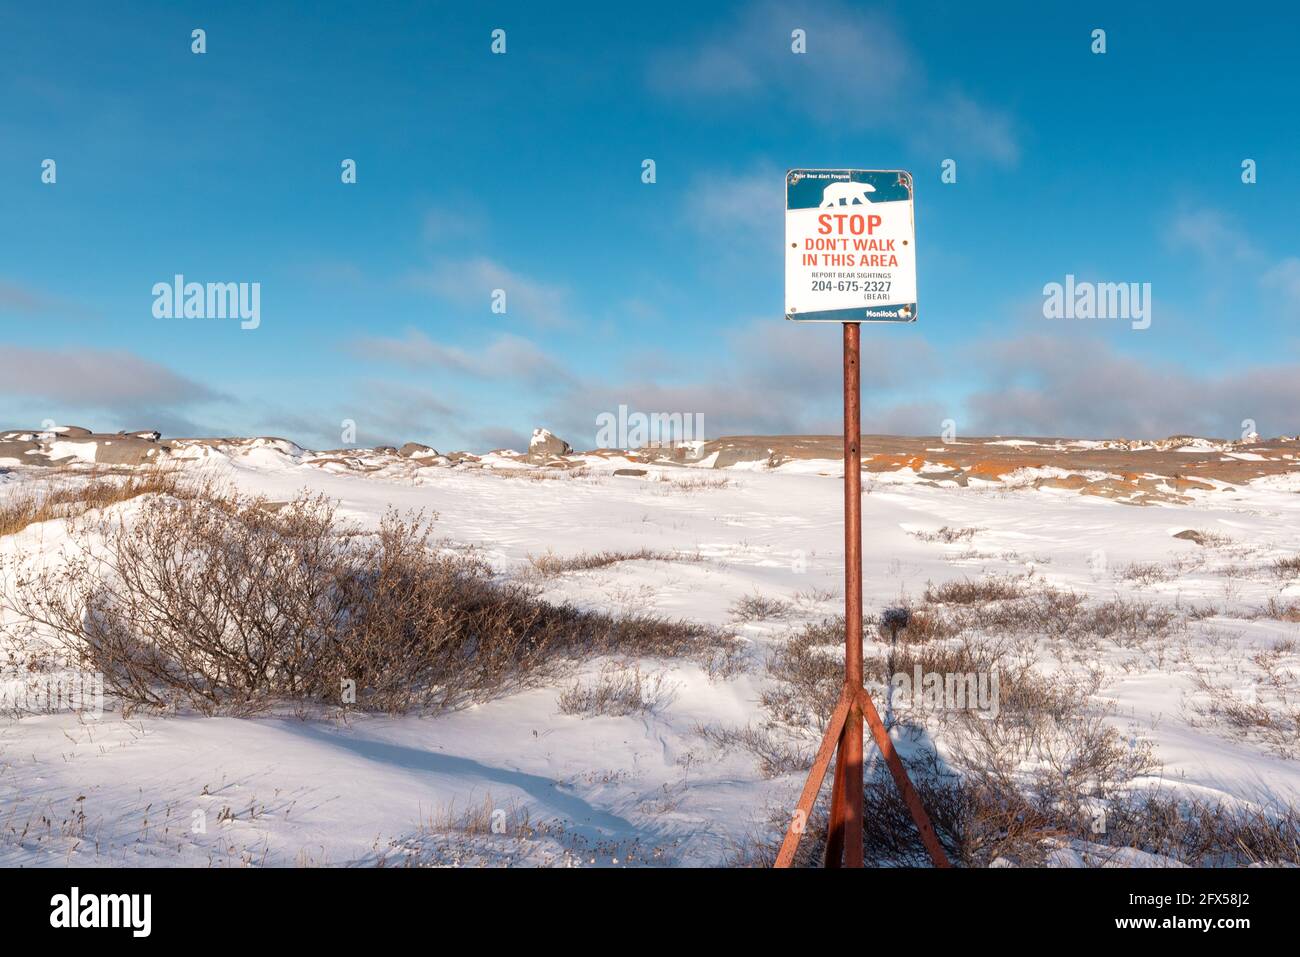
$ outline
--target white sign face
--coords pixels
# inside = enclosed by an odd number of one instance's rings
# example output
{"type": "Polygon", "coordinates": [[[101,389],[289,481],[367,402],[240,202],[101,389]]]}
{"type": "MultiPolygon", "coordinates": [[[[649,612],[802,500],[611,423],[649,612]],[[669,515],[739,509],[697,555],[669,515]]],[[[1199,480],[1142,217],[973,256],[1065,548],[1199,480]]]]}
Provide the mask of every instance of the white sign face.
{"type": "Polygon", "coordinates": [[[913,211],[913,179],[907,171],[798,170],[787,173],[785,318],[802,321],[867,322],[910,322],[916,320],[916,256],[913,211]]]}

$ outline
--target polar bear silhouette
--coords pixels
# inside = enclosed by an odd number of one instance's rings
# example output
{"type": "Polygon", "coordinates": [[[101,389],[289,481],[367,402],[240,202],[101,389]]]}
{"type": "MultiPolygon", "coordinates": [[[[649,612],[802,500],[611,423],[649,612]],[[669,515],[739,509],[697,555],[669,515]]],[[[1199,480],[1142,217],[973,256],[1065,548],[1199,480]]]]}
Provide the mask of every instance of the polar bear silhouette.
{"type": "Polygon", "coordinates": [[[825,188],[822,201],[819,208],[858,204],[865,205],[869,203],[866,194],[875,191],[875,187],[867,183],[847,181],[831,183],[825,188]]]}

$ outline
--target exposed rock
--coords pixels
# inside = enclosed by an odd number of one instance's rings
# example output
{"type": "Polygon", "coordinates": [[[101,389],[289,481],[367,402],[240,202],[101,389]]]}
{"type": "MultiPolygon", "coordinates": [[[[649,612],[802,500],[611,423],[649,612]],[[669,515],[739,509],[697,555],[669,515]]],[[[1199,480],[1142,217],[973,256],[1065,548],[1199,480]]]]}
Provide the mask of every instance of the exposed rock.
{"type": "Polygon", "coordinates": [[[436,449],[419,443],[411,442],[407,442],[398,450],[398,454],[405,458],[438,456],[439,454],[436,449]]]}
{"type": "Polygon", "coordinates": [[[1036,488],[1055,488],[1078,491],[1091,484],[1087,477],[1075,474],[1062,477],[1047,477],[1038,479],[1033,483],[1036,488]]]}
{"type": "Polygon", "coordinates": [[[20,439],[10,439],[5,436],[0,436],[0,459],[15,459],[19,464],[30,462],[36,453],[40,452],[41,448],[39,442],[20,439]]]}
{"type": "Polygon", "coordinates": [[[614,470],[613,475],[618,476],[641,477],[647,475],[647,470],[643,469],[621,468],[614,470]]]}
{"type": "Polygon", "coordinates": [[[538,461],[573,454],[573,449],[569,444],[546,429],[538,428],[533,431],[530,441],[528,457],[533,461],[538,461]]]}
{"type": "MultiPolygon", "coordinates": [[[[115,435],[113,436],[93,436],[84,444],[93,446],[93,461],[97,464],[128,466],[140,465],[156,461],[166,454],[166,447],[158,444],[155,440],[115,435]]],[[[72,445],[71,441],[63,445],[72,445]]]]}

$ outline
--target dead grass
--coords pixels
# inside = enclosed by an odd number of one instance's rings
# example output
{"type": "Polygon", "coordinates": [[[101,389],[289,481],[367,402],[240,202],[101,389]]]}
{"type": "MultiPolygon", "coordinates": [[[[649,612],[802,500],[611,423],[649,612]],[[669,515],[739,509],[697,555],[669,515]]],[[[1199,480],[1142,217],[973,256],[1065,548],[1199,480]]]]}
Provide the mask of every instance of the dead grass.
{"type": "Polygon", "coordinates": [[[1276,640],[1270,648],[1246,652],[1229,632],[1220,634],[1227,639],[1213,657],[1188,660],[1197,693],[1189,697],[1188,705],[1192,713],[1221,728],[1234,737],[1259,744],[1271,752],[1285,758],[1300,758],[1300,657],[1295,639],[1276,640]]]}
{"type": "Polygon", "coordinates": [[[600,569],[624,562],[636,561],[683,562],[704,562],[704,557],[697,553],[668,552],[643,548],[636,551],[604,551],[597,553],[583,553],[561,557],[549,552],[539,556],[528,555],[529,571],[540,578],[552,578],[567,572],[600,569]]]}
{"type": "Polygon", "coordinates": [[[977,532],[982,530],[977,527],[963,527],[957,528],[945,526],[934,532],[915,531],[908,533],[922,542],[941,542],[947,544],[953,544],[958,542],[971,540],[977,532]]]}
{"type": "Polygon", "coordinates": [[[823,587],[812,587],[797,592],[792,596],[795,604],[802,605],[817,605],[837,601],[841,596],[839,589],[823,587]]]}
{"type": "Polygon", "coordinates": [[[491,469],[493,474],[508,478],[514,478],[537,482],[584,479],[591,478],[593,474],[591,468],[584,466],[569,468],[491,469]]]}
{"type": "Polygon", "coordinates": [[[616,717],[639,713],[650,713],[659,711],[671,701],[674,693],[663,672],[643,673],[639,664],[634,662],[610,662],[603,667],[599,676],[592,682],[576,681],[562,690],[556,700],[561,714],[589,717],[600,715],[616,717]]]}
{"type": "Polygon", "coordinates": [[[660,472],[655,481],[657,488],[664,494],[669,494],[673,492],[691,492],[705,490],[713,490],[727,488],[732,484],[732,479],[728,476],[709,476],[697,475],[686,478],[674,478],[665,472],[660,472]]]}
{"type": "Polygon", "coordinates": [[[39,483],[32,482],[0,501],[0,536],[15,534],[34,524],[60,519],[76,518],[92,510],[101,509],[147,494],[177,494],[182,490],[179,474],[175,467],[155,466],[133,471],[121,477],[111,471],[96,469],[81,473],[62,472],[58,480],[39,483]]]}

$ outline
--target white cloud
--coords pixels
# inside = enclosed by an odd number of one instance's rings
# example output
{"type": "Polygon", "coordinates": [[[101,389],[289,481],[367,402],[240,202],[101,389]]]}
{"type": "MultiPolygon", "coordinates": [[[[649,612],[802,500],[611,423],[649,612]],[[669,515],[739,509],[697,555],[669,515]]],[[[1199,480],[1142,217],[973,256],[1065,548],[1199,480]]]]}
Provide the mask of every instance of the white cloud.
{"type": "Polygon", "coordinates": [[[1243,263],[1253,262],[1261,258],[1261,254],[1246,234],[1229,222],[1223,214],[1210,208],[1181,211],[1173,218],[1166,231],[1166,238],[1174,249],[1191,249],[1208,262],[1220,264],[1227,260],[1243,263]]]}
{"type": "Polygon", "coordinates": [[[1018,434],[1054,436],[1150,438],[1183,433],[1237,438],[1244,419],[1254,419],[1264,435],[1300,431],[1300,365],[1264,365],[1217,373],[1202,373],[1121,353],[1104,340],[1031,334],[989,345],[973,358],[975,369],[987,378],[988,384],[969,395],[966,434],[1018,434]]]}
{"type": "Polygon", "coordinates": [[[1293,312],[1300,312],[1300,257],[1287,257],[1270,268],[1264,273],[1261,282],[1265,288],[1279,292],[1288,308],[1293,312]]]}
{"type": "Polygon", "coordinates": [[[353,342],[351,348],[365,357],[395,364],[411,369],[439,368],[487,380],[517,380],[536,386],[557,385],[570,381],[571,376],[561,365],[530,340],[508,333],[497,334],[483,349],[474,351],[437,342],[420,330],[409,329],[400,337],[364,337],[353,342]]]}
{"type": "Polygon", "coordinates": [[[0,316],[9,315],[44,318],[58,317],[71,318],[84,318],[91,315],[91,311],[76,303],[51,295],[16,282],[0,279],[0,316]]]}
{"type": "Polygon", "coordinates": [[[443,299],[481,314],[484,318],[502,321],[517,317],[541,327],[558,327],[571,325],[568,291],[562,287],[526,277],[485,256],[463,260],[446,260],[438,262],[430,270],[410,276],[410,285],[431,292],[443,299]],[[491,312],[493,291],[499,289],[506,293],[506,313],[497,315],[491,312]]]}
{"type": "Polygon", "coordinates": [[[650,88],[664,96],[696,103],[779,94],[786,103],[837,131],[881,130],[951,156],[975,154],[1012,166],[1020,159],[1013,121],[1008,114],[981,105],[968,93],[958,89],[937,90],[925,73],[920,54],[908,44],[886,14],[832,1],[791,5],[773,0],[760,0],[691,42],[659,53],[651,61],[647,75],[650,88]],[[791,52],[791,31],[796,28],[806,30],[808,52],[798,55],[791,52]]]}
{"type": "Polygon", "coordinates": [[[785,198],[785,172],[770,164],[764,164],[741,174],[707,173],[694,178],[687,190],[684,202],[687,218],[693,228],[702,233],[716,236],[721,232],[757,238],[765,237],[778,242],[784,220],[785,198]]]}
{"type": "Polygon", "coordinates": [[[59,405],[114,410],[137,413],[146,407],[184,405],[221,398],[216,392],[159,364],[122,350],[76,349],[56,350],[15,347],[0,348],[0,394],[37,399],[59,405]]]}

